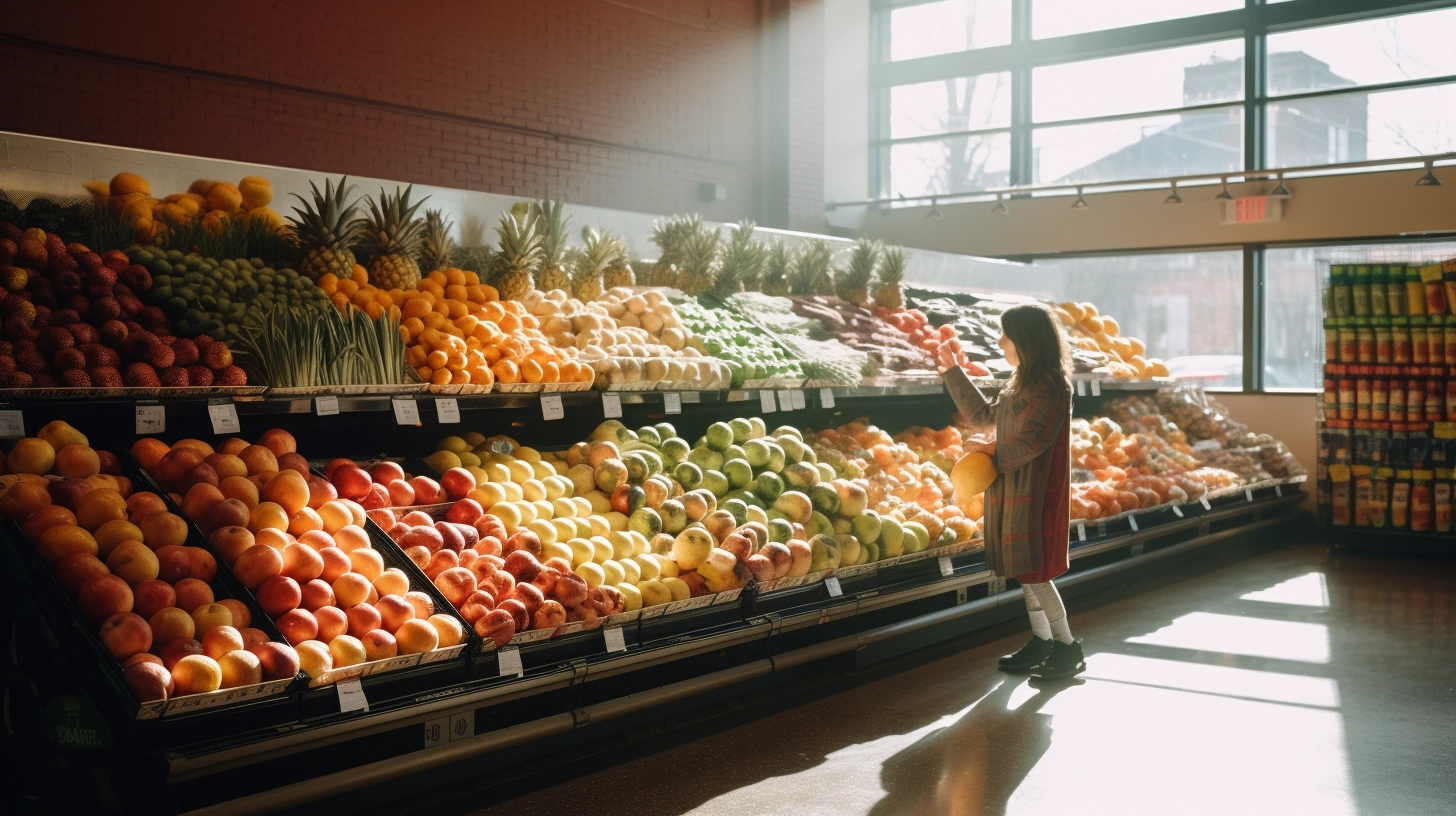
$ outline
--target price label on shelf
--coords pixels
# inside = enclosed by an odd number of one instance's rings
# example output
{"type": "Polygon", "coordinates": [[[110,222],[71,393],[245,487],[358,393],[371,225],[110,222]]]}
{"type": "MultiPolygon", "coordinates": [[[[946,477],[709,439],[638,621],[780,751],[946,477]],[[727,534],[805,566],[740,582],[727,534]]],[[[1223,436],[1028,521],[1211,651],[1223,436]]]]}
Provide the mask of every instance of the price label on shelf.
{"type": "Polygon", "coordinates": [[[458,400],[454,398],[437,398],[434,402],[438,422],[442,424],[460,424],[461,418],[458,400]]]}
{"type": "Polygon", "coordinates": [[[336,686],[341,712],[346,713],[356,711],[369,711],[369,705],[360,679],[356,677],[339,681],[336,686]]]}
{"type": "Polygon", "coordinates": [[[1077,528],[1078,540],[1084,543],[1087,539],[1087,536],[1085,524],[1081,523],[1078,523],[1077,528]]]}
{"type": "Polygon", "coordinates": [[[520,677],[524,674],[519,648],[515,647],[505,647],[497,651],[499,676],[513,676],[520,677]]]}
{"type": "Polygon", "coordinates": [[[833,389],[829,387],[824,387],[819,390],[821,405],[823,408],[830,409],[835,407],[835,401],[833,389]]]}
{"type": "Polygon", "coordinates": [[[141,435],[164,433],[166,424],[165,406],[157,403],[139,403],[135,404],[135,433],[141,435]]]}
{"type": "Polygon", "coordinates": [[[804,391],[800,390],[793,390],[791,393],[791,405],[794,410],[804,410],[807,406],[806,397],[804,391]]]}
{"type": "Polygon", "coordinates": [[[616,418],[621,418],[623,414],[620,396],[616,393],[612,392],[604,392],[602,398],[603,413],[605,418],[609,419],[616,418]]]}
{"type": "Polygon", "coordinates": [[[338,397],[335,395],[321,395],[314,398],[314,411],[317,416],[329,416],[338,415],[340,411],[338,397]]]}
{"type": "Polygon", "coordinates": [[[1276,497],[1282,497],[1283,495],[1282,489],[1282,485],[1275,485],[1276,497]]]}
{"type": "Polygon", "coordinates": [[[25,436],[24,427],[23,412],[18,410],[0,410],[0,438],[21,438],[25,436]]]}
{"type": "Polygon", "coordinates": [[[1245,489],[1246,502],[1252,503],[1254,499],[1252,493],[1251,489],[1245,489]]]}
{"type": "Polygon", "coordinates": [[[1101,391],[1100,380],[1095,379],[1090,382],[1091,396],[1101,396],[1101,391]]]}
{"type": "Polygon", "coordinates": [[[954,567],[950,557],[942,556],[938,560],[940,574],[944,577],[951,577],[954,573],[954,567]]]}
{"type": "Polygon", "coordinates": [[[792,391],[788,389],[782,389],[777,392],[777,407],[782,411],[789,411],[794,409],[793,403],[792,391]]]}
{"type": "Polygon", "coordinates": [[[1087,384],[1085,380],[1080,380],[1076,380],[1076,396],[1086,396],[1087,394],[1086,386],[1087,384]]]}
{"type": "Polygon", "coordinates": [[[208,407],[209,416],[214,435],[241,433],[240,423],[235,404],[230,400],[221,400],[216,402],[210,401],[208,407]]]}
{"type": "Polygon", "coordinates": [[[759,391],[761,413],[771,413],[777,410],[774,392],[766,389],[759,391]]]}
{"type": "Polygon", "coordinates": [[[396,399],[391,402],[397,424],[402,425],[417,426],[421,425],[420,416],[417,403],[412,399],[396,399]]]}
{"type": "Polygon", "coordinates": [[[1172,506],[1173,513],[1179,518],[1183,518],[1184,514],[1180,506],[1176,504],[1172,506]]]}
{"type": "Polygon", "coordinates": [[[682,403],[680,394],[676,392],[668,392],[664,394],[664,412],[667,414],[681,414],[681,407],[682,403]]]}
{"type": "Polygon", "coordinates": [[[623,631],[621,627],[608,627],[603,630],[605,645],[607,653],[623,652],[627,650],[623,631]]]}
{"type": "Polygon", "coordinates": [[[559,394],[544,394],[541,398],[541,406],[543,419],[549,421],[560,420],[564,418],[564,409],[562,399],[559,394]]]}
{"type": "Polygon", "coordinates": [[[1139,527],[1135,516],[1129,516],[1129,523],[1131,528],[1133,532],[1139,531],[1139,527]]]}
{"type": "Polygon", "coordinates": [[[1211,510],[1211,506],[1206,496],[1200,497],[1200,502],[1204,510],[1211,510]]]}
{"type": "Polygon", "coordinates": [[[828,593],[829,597],[838,597],[843,594],[841,585],[837,576],[831,575],[824,579],[824,585],[828,593]]]}
{"type": "Polygon", "coordinates": [[[701,394],[697,391],[680,392],[681,401],[684,403],[693,404],[697,404],[701,403],[701,394]]]}

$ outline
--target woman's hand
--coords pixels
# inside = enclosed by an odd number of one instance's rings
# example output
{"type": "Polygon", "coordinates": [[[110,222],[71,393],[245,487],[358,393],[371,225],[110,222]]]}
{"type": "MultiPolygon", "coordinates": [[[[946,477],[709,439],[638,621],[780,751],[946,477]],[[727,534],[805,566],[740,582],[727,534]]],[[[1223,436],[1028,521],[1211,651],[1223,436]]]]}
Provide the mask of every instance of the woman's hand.
{"type": "Polygon", "coordinates": [[[979,451],[989,455],[994,455],[996,451],[996,440],[993,434],[983,434],[977,433],[965,438],[962,443],[962,448],[965,453],[975,452],[979,451]]]}
{"type": "Polygon", "coordinates": [[[958,362],[955,355],[955,351],[948,342],[939,346],[935,353],[935,358],[937,365],[942,373],[946,370],[958,366],[958,362]]]}

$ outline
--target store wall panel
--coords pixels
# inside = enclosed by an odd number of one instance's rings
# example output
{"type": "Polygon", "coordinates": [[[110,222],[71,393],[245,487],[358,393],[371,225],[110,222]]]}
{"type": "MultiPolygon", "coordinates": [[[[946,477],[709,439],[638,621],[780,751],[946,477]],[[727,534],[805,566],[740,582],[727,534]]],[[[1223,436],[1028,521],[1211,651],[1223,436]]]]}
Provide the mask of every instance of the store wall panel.
{"type": "Polygon", "coordinates": [[[445,2],[413,7],[373,0],[357,2],[206,4],[160,1],[144,16],[125,3],[66,1],[15,5],[0,17],[0,75],[7,77],[7,103],[0,107],[0,129],[102,143],[524,196],[556,196],[584,204],[656,212],[696,210],[728,221],[753,211],[757,10],[756,0],[549,0],[545,2],[445,2]],[[699,182],[723,183],[731,193],[725,202],[699,203],[699,182]]]}

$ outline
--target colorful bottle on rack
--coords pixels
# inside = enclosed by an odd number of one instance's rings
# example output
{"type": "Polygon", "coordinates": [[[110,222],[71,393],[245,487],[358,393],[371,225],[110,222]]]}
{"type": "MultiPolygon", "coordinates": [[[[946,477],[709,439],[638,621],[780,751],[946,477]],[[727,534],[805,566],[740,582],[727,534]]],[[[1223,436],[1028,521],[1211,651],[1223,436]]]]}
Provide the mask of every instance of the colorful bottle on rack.
{"type": "Polygon", "coordinates": [[[1419,273],[1424,286],[1426,311],[1427,315],[1442,315],[1447,313],[1447,301],[1445,293],[1442,269],[1440,264],[1432,264],[1419,267],[1419,273]]]}
{"type": "Polygon", "coordinates": [[[1370,316],[1378,318],[1388,317],[1391,313],[1387,297],[1387,267],[1383,265],[1374,265],[1370,268],[1370,283],[1369,287],[1370,295],[1370,316]]]}
{"type": "Polygon", "coordinates": [[[1355,266],[1351,286],[1351,295],[1353,315],[1357,317],[1369,317],[1371,313],[1371,275],[1369,266],[1355,266]]]}
{"type": "Polygon", "coordinates": [[[1443,261],[1440,267],[1444,293],[1444,302],[1449,313],[1452,304],[1456,302],[1456,259],[1443,261]]]}
{"type": "Polygon", "coordinates": [[[1349,267],[1342,265],[1331,265],[1331,299],[1333,307],[1333,314],[1336,318],[1343,319],[1353,316],[1351,281],[1349,275],[1349,267]]]}
{"type": "MultiPolygon", "coordinates": [[[[1432,530],[1434,518],[1433,472],[1428,470],[1416,470],[1413,475],[1410,503],[1410,529],[1415,532],[1425,532],[1432,530]]],[[[1449,516],[1449,499],[1447,512],[1449,516]]]]}
{"type": "Polygon", "coordinates": [[[1386,266],[1386,297],[1388,313],[1393,317],[1408,316],[1406,301],[1405,269],[1403,264],[1391,264],[1386,266]]]}
{"type": "Polygon", "coordinates": [[[1409,508],[1412,473],[1408,470],[1397,470],[1391,487],[1390,524],[1392,528],[1403,529],[1409,524],[1409,508]]]}
{"type": "Polygon", "coordinates": [[[1424,284],[1421,278],[1419,268],[1414,266],[1404,266],[1404,277],[1406,289],[1406,314],[1413,316],[1426,314],[1426,297],[1424,284]]]}

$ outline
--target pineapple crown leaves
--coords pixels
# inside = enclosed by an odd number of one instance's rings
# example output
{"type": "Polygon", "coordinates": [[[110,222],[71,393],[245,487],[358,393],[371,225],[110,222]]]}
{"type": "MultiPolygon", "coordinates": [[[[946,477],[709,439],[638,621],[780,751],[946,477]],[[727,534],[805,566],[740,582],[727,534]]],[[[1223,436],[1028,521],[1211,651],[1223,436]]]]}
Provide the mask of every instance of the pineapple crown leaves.
{"type": "Polygon", "coordinates": [[[570,253],[573,277],[589,278],[601,275],[604,271],[613,265],[621,251],[620,240],[609,231],[583,227],[580,234],[583,245],[581,249],[574,250],[570,253]]]}
{"type": "Polygon", "coordinates": [[[671,265],[681,262],[683,244],[686,239],[704,229],[701,215],[695,214],[690,216],[684,215],[676,215],[657,220],[654,224],[650,239],[659,249],[658,263],[671,265]]]}
{"type": "Polygon", "coordinates": [[[503,215],[496,230],[500,240],[500,251],[496,259],[510,269],[533,269],[540,266],[544,257],[542,232],[539,215],[528,205],[522,202],[512,207],[511,211],[503,215]]]}
{"type": "Polygon", "coordinates": [[[687,275],[707,275],[712,273],[713,268],[719,257],[722,240],[722,227],[709,231],[697,217],[694,230],[683,239],[681,246],[682,257],[680,263],[683,273],[687,275]]]}
{"type": "Polygon", "coordinates": [[[853,289],[865,289],[869,284],[880,262],[881,257],[885,251],[882,242],[864,237],[860,237],[850,251],[846,267],[835,270],[835,283],[841,293],[853,289]]]}
{"type": "Polygon", "coordinates": [[[750,287],[757,283],[769,251],[764,243],[754,238],[755,224],[749,220],[743,220],[730,232],[722,251],[721,263],[713,288],[716,293],[724,297],[736,293],[742,287],[750,287]]]}
{"type": "Polygon", "coordinates": [[[902,246],[890,246],[883,249],[876,270],[876,278],[879,285],[891,285],[900,283],[904,278],[907,262],[902,246]]]}
{"type": "Polygon", "coordinates": [[[497,252],[490,246],[453,246],[448,254],[448,265],[462,270],[476,273],[481,280],[488,280],[497,252]]]}
{"type": "Polygon", "coordinates": [[[336,186],[330,179],[325,178],[325,190],[321,193],[314,182],[310,180],[312,202],[295,193],[290,193],[301,202],[304,207],[293,209],[297,217],[288,218],[293,226],[293,234],[300,244],[306,247],[339,245],[345,248],[356,241],[363,228],[361,221],[357,219],[358,199],[349,200],[355,186],[347,183],[347,176],[342,176],[336,186]]]}
{"type": "Polygon", "coordinates": [[[794,264],[794,252],[786,246],[782,240],[775,240],[768,247],[762,269],[761,283],[786,280],[794,264]]]}
{"type": "Polygon", "coordinates": [[[833,293],[832,264],[833,253],[827,241],[820,239],[814,239],[805,244],[797,254],[789,274],[789,281],[792,294],[799,296],[808,296],[833,293]]]}
{"type": "Polygon", "coordinates": [[[448,265],[451,253],[455,246],[451,233],[453,223],[444,217],[440,210],[432,209],[426,211],[422,251],[423,259],[431,271],[448,265]]]}
{"type": "Polygon", "coordinates": [[[360,220],[366,241],[377,255],[398,254],[413,256],[417,253],[424,234],[425,220],[414,216],[427,197],[411,203],[412,185],[408,185],[402,193],[397,186],[394,194],[388,194],[381,188],[378,200],[368,196],[364,199],[369,210],[369,216],[360,220]]]}
{"type": "Polygon", "coordinates": [[[539,220],[542,239],[541,246],[543,253],[542,264],[547,267],[560,267],[567,248],[568,228],[571,220],[571,216],[563,216],[563,204],[561,200],[542,199],[531,203],[530,208],[539,220]]]}

